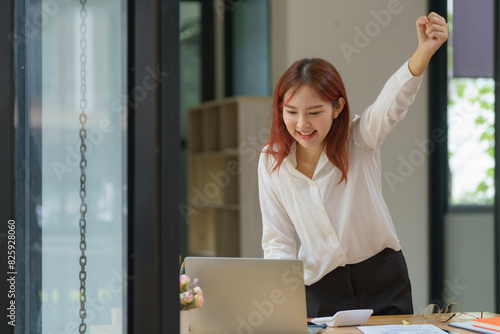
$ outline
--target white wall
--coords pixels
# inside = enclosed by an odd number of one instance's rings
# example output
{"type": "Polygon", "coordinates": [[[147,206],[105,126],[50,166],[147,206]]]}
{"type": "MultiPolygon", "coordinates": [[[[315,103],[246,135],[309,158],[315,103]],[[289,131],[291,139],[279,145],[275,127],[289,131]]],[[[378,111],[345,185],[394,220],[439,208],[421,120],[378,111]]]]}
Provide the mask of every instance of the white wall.
{"type": "Polygon", "coordinates": [[[494,216],[492,212],[486,213],[447,213],[445,221],[445,251],[447,255],[445,261],[443,298],[445,303],[458,301],[462,304],[465,312],[478,311],[488,311],[493,312],[495,308],[494,255],[494,216]]]}
{"type": "MultiPolygon", "coordinates": [[[[336,0],[270,0],[271,48],[271,87],[273,91],[281,74],[296,60],[306,57],[318,57],[326,59],[335,65],[343,78],[347,91],[352,114],[359,114],[374,101],[388,77],[410,57],[417,45],[415,22],[418,17],[427,14],[427,1],[398,0],[358,0],[354,1],[336,0]],[[384,10],[390,13],[388,9],[393,10],[389,17],[384,18],[383,25],[379,23],[373,14],[384,10]],[[340,47],[347,44],[358,49],[347,58],[340,47]],[[369,38],[363,41],[359,36],[358,29],[365,32],[365,28],[371,29],[369,38]]],[[[428,302],[429,287],[428,252],[428,158],[415,142],[428,138],[427,74],[425,78],[418,95],[406,118],[386,140],[382,148],[382,161],[384,173],[391,172],[401,177],[400,182],[391,185],[383,179],[384,195],[396,227],[409,268],[413,289],[414,309],[419,314],[428,302]],[[413,165],[408,169],[401,168],[402,160],[413,161],[413,165]]]]}

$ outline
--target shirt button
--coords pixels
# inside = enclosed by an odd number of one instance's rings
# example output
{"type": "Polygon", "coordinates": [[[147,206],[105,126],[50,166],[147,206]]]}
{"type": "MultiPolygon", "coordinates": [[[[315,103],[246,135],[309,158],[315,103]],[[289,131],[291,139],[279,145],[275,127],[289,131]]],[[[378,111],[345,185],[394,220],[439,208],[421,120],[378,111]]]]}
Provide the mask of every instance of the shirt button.
{"type": "Polygon", "coordinates": [[[338,254],[338,257],[341,258],[345,255],[342,254],[338,254]]]}
{"type": "Polygon", "coordinates": [[[333,230],[329,230],[328,233],[329,235],[333,235],[333,230]]]}
{"type": "Polygon", "coordinates": [[[318,208],[319,213],[320,212],[323,212],[322,208],[318,208]]]}
{"type": "Polygon", "coordinates": [[[313,187],[315,187],[315,183],[314,182],[310,182],[310,186],[313,187]]]}

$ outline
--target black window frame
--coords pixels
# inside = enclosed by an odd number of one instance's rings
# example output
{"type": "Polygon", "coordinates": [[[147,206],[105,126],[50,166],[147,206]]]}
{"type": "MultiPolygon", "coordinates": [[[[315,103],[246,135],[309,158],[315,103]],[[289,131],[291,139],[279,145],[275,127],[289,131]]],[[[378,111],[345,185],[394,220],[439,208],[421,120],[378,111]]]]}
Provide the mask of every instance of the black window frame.
{"type": "MultiPolygon", "coordinates": [[[[448,133],[447,116],[448,99],[447,94],[447,48],[445,43],[436,53],[431,60],[429,66],[429,137],[436,131],[441,131],[445,140],[435,143],[435,149],[429,156],[429,249],[430,283],[429,298],[432,303],[442,304],[442,293],[444,286],[444,221],[445,215],[448,211],[448,173],[447,169],[448,161],[448,144],[447,137],[448,133]]],[[[429,0],[428,11],[434,11],[443,15],[447,15],[447,0],[429,0]]]]}
{"type": "MultiPolygon", "coordinates": [[[[445,44],[432,58],[429,67],[429,136],[437,129],[444,132],[445,141],[436,143],[436,147],[429,157],[429,236],[430,290],[429,297],[431,302],[442,304],[444,285],[444,221],[446,213],[465,213],[494,212],[494,266],[495,282],[500,282],[500,192],[495,191],[494,205],[450,205],[448,190],[448,172],[447,109],[448,97],[447,84],[447,53],[445,44]]],[[[500,111],[500,42],[495,44],[494,66],[495,96],[495,111],[500,111]]],[[[447,15],[447,0],[429,0],[428,4],[429,12],[433,11],[447,15]]],[[[494,40],[499,42],[500,34],[500,2],[495,0],[494,40]]],[[[500,313],[500,285],[495,284],[495,312],[500,313]]],[[[495,190],[500,189],[500,168],[495,168],[495,190]]],[[[500,166],[500,145],[495,145],[495,166],[500,166]]],[[[495,128],[500,122],[500,113],[495,112],[495,128]]],[[[500,142],[500,133],[495,130],[495,143],[500,142]]]]}
{"type": "Polygon", "coordinates": [[[13,68],[14,56],[13,49],[9,41],[8,37],[13,30],[14,24],[14,0],[5,0],[0,3],[0,49],[3,50],[0,54],[0,92],[1,96],[0,101],[0,157],[0,204],[0,288],[0,317],[2,320],[0,323],[0,333],[14,334],[14,327],[8,324],[7,311],[10,301],[7,295],[10,287],[7,281],[7,247],[8,221],[15,218],[14,214],[15,204],[14,198],[15,194],[14,189],[15,180],[14,157],[14,76],[13,68]]]}
{"type": "Polygon", "coordinates": [[[180,194],[180,159],[179,64],[179,0],[129,0],[128,49],[128,93],[132,96],[133,87],[142,84],[142,80],[148,73],[146,68],[152,68],[165,75],[158,86],[147,94],[146,98],[129,110],[129,133],[128,150],[129,184],[128,265],[128,334],[151,333],[175,333],[179,331],[179,304],[178,293],[180,240],[180,216],[179,212],[180,194]]]}

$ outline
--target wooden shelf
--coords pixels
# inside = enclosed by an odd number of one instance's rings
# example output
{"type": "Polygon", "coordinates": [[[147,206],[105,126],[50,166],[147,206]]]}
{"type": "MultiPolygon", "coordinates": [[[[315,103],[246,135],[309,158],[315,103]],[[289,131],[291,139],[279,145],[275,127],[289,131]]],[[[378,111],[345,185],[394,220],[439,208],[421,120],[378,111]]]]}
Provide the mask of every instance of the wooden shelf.
{"type": "Polygon", "coordinates": [[[229,148],[227,149],[222,150],[224,151],[220,151],[200,152],[190,153],[190,157],[194,159],[198,158],[215,157],[222,157],[226,156],[231,157],[237,157],[239,153],[238,152],[237,148],[229,148]]]}
{"type": "Polygon", "coordinates": [[[237,103],[236,102],[232,103],[228,103],[221,106],[221,123],[220,142],[222,150],[234,148],[238,147],[238,122],[237,103]]]}
{"type": "Polygon", "coordinates": [[[196,256],[225,256],[232,257],[239,256],[239,210],[228,210],[220,208],[205,208],[191,213],[188,227],[189,249],[189,255],[196,256]]]}
{"type": "Polygon", "coordinates": [[[189,140],[187,142],[187,148],[189,152],[202,152],[202,136],[200,136],[201,131],[201,109],[197,109],[193,108],[188,114],[188,136],[189,140]]]}
{"type": "Polygon", "coordinates": [[[203,151],[216,151],[220,149],[220,142],[218,137],[220,130],[220,108],[216,107],[207,108],[206,110],[202,110],[201,115],[202,150],[203,151]]]}
{"type": "Polygon", "coordinates": [[[237,156],[231,156],[210,154],[203,156],[197,153],[196,156],[188,158],[188,184],[192,194],[190,202],[200,206],[202,202],[209,204],[236,204],[239,200],[238,189],[239,179],[238,174],[239,162],[237,156]]]}
{"type": "Polygon", "coordinates": [[[236,256],[259,257],[263,254],[260,245],[262,228],[258,196],[257,175],[258,153],[267,138],[272,100],[268,98],[254,97],[232,97],[219,100],[205,102],[188,110],[188,140],[187,144],[188,156],[187,166],[188,188],[188,255],[199,256],[236,256]]]}

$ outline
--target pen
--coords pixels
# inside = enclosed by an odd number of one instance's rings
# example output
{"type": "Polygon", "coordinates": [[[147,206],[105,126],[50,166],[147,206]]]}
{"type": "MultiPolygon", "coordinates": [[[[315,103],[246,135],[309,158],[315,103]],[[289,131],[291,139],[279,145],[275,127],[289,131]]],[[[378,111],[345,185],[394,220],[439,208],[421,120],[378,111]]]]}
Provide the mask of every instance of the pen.
{"type": "Polygon", "coordinates": [[[325,328],[328,326],[325,324],[317,324],[310,322],[308,322],[307,325],[309,327],[316,327],[321,328],[325,328]]]}

